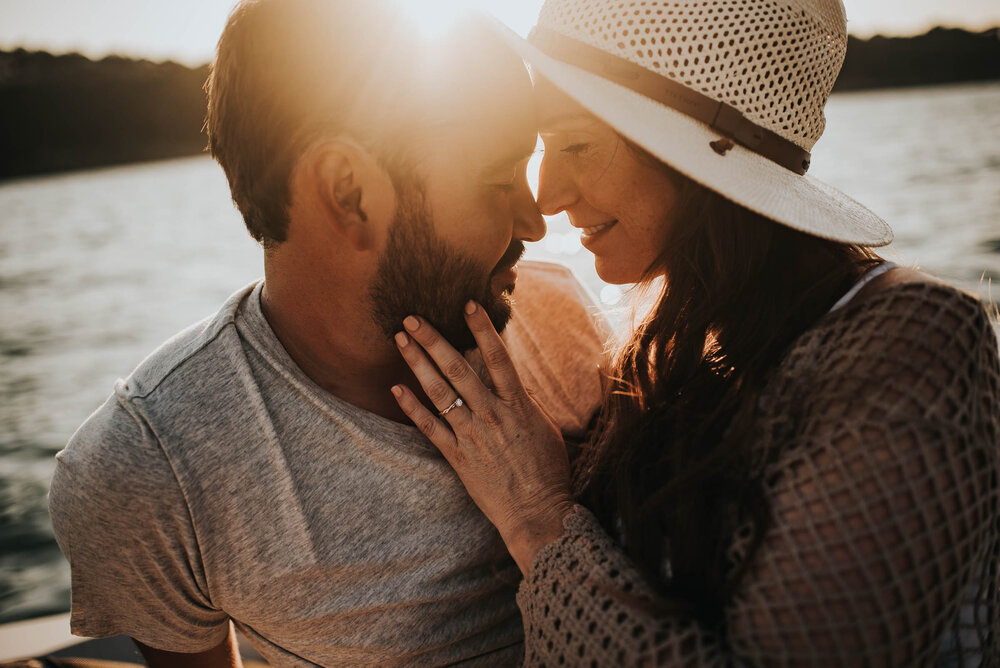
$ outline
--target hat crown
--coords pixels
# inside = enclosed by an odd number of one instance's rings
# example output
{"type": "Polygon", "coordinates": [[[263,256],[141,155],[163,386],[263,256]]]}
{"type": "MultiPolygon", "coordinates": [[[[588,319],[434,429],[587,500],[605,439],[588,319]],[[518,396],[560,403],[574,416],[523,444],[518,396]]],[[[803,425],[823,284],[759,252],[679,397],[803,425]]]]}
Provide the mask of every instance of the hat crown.
{"type": "Polygon", "coordinates": [[[823,110],[847,52],[846,17],[841,0],[639,0],[627,2],[619,0],[546,0],[539,17],[538,27],[548,29],[628,61],[737,109],[748,119],[808,151],[821,136],[826,125],[823,110]]]}

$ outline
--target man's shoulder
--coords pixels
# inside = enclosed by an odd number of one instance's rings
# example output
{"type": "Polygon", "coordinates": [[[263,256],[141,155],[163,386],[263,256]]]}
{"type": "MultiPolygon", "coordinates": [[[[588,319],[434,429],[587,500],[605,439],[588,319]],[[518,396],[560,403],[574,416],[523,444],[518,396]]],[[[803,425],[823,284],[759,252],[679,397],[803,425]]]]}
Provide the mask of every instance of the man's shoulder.
{"type": "Polygon", "coordinates": [[[126,398],[148,398],[169,378],[184,373],[184,369],[194,360],[211,364],[211,359],[221,353],[225,342],[220,345],[219,341],[228,331],[233,337],[236,317],[241,304],[254,290],[257,284],[253,283],[232,294],[216,313],[187,327],[164,342],[145,358],[119,386],[119,393],[126,398]]]}
{"type": "Polygon", "coordinates": [[[65,448],[57,457],[65,469],[68,464],[92,477],[115,476],[121,462],[131,462],[130,471],[143,473],[132,478],[150,479],[156,476],[173,478],[166,465],[161,437],[170,433],[177,423],[198,422],[194,411],[205,405],[205,397],[215,393],[212,380],[198,369],[222,368],[225,342],[217,343],[234,322],[239,305],[255,286],[249,286],[231,296],[217,313],[183,330],[166,341],[140,363],[126,379],[117,382],[111,395],[76,431],[65,448]],[[169,382],[170,388],[162,389],[169,382]]]}
{"type": "Polygon", "coordinates": [[[557,281],[576,280],[571,269],[566,265],[556,262],[541,260],[523,260],[517,264],[519,272],[523,273],[527,272],[530,276],[547,277],[557,281]]]}
{"type": "Polygon", "coordinates": [[[103,456],[120,446],[137,456],[141,451],[154,458],[159,456],[153,429],[149,424],[149,413],[158,413],[157,404],[171,405],[177,402],[179,394],[188,395],[192,402],[197,402],[199,393],[209,384],[203,374],[189,373],[187,367],[195,360],[202,369],[207,365],[217,366],[221,347],[215,344],[233,323],[240,304],[253,289],[253,284],[234,293],[215,314],[190,326],[171,337],[150,354],[124,379],[117,382],[109,399],[83,423],[73,436],[62,456],[103,456]],[[164,393],[159,389],[169,380],[177,379],[175,385],[187,389],[183,392],[171,391],[164,393]],[[139,447],[139,443],[147,443],[150,447],[139,447]]]}
{"type": "Polygon", "coordinates": [[[601,399],[600,367],[604,360],[605,346],[611,333],[607,318],[588,291],[566,266],[545,262],[523,262],[519,266],[513,316],[503,336],[523,382],[532,390],[565,434],[578,434],[587,426],[601,399]]]}
{"type": "Polygon", "coordinates": [[[594,307],[594,298],[580,282],[569,267],[560,263],[537,260],[526,260],[518,264],[518,279],[515,291],[516,299],[520,302],[526,295],[532,299],[555,300],[568,297],[576,304],[590,307],[594,307]]]}
{"type": "Polygon", "coordinates": [[[613,329],[607,314],[587,288],[582,284],[569,267],[553,262],[527,261],[518,264],[519,274],[514,296],[514,306],[511,329],[518,332],[526,330],[534,332],[533,338],[540,339],[560,338],[567,334],[571,339],[582,336],[589,340],[591,346],[602,348],[613,336],[613,329]]]}

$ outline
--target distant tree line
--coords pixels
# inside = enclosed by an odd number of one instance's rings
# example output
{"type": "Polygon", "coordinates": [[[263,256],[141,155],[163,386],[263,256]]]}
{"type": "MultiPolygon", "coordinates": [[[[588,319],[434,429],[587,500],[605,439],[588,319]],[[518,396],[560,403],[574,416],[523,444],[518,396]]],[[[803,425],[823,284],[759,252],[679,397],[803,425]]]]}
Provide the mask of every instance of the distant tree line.
{"type": "Polygon", "coordinates": [[[206,104],[202,86],[208,74],[208,65],[193,69],[171,62],[155,63],[112,56],[95,62],[77,54],[60,56],[21,50],[0,53],[0,178],[36,174],[190,155],[202,151],[207,141],[202,133],[206,104]]]}
{"type": "MultiPolygon", "coordinates": [[[[206,108],[202,86],[208,74],[208,65],[192,69],[172,62],[155,63],[112,56],[96,62],[79,55],[54,56],[48,53],[20,51],[0,52],[0,179],[5,178],[196,154],[203,150],[207,140],[201,132],[206,108]]],[[[974,34],[963,30],[937,28],[919,37],[849,39],[848,54],[835,91],[1000,79],[1000,28],[974,34]]]]}
{"type": "Polygon", "coordinates": [[[1000,79],[1000,28],[978,33],[973,33],[960,29],[935,28],[919,37],[890,38],[879,36],[866,40],[849,37],[847,55],[834,91],[843,91],[890,87],[916,86],[992,80],[1000,79]]]}

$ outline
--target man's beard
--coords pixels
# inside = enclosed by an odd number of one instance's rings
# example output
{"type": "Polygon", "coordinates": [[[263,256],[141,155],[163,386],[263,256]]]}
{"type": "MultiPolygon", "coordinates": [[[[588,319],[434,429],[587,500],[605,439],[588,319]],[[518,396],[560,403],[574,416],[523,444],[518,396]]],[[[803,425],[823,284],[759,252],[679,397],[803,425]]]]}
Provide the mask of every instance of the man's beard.
{"type": "Polygon", "coordinates": [[[464,319],[464,306],[470,300],[474,300],[484,308],[497,331],[502,332],[511,316],[510,294],[514,285],[507,286],[499,296],[490,289],[493,276],[513,266],[524,253],[524,244],[513,239],[495,268],[487,268],[449,247],[434,231],[431,216],[419,187],[397,187],[398,199],[397,213],[390,230],[386,248],[379,261],[375,278],[369,292],[373,319],[388,339],[403,329],[402,321],[408,315],[420,315],[438,330],[453,347],[460,351],[470,350],[478,346],[464,319]]]}

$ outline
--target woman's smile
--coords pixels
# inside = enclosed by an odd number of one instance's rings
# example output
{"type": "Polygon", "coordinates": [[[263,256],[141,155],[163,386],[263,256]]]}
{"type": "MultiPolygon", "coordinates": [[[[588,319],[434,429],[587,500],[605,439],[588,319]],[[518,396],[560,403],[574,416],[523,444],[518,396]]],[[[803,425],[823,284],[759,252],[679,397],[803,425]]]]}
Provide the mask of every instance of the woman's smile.
{"type": "Polygon", "coordinates": [[[596,226],[580,228],[582,229],[582,238],[585,239],[592,237],[605,230],[615,225],[619,221],[613,220],[596,226]]]}
{"type": "Polygon", "coordinates": [[[610,232],[617,226],[618,219],[594,226],[581,228],[581,244],[590,252],[598,256],[602,240],[609,236],[610,232]]]}

